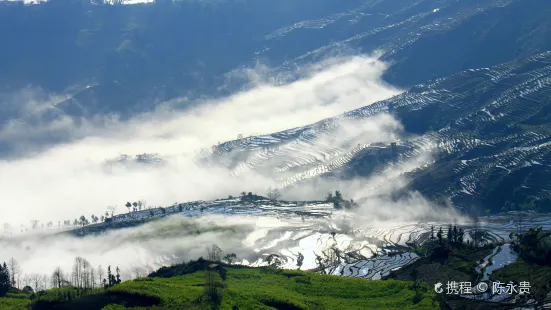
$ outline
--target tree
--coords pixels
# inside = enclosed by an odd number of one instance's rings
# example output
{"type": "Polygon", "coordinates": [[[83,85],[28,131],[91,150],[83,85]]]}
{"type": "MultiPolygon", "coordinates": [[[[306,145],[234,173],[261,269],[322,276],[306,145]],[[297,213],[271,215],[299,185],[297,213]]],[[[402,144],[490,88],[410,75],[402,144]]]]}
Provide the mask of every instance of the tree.
{"type": "Polygon", "coordinates": [[[453,238],[453,242],[456,243],[458,242],[458,232],[457,227],[458,226],[454,225],[452,234],[453,238]]]}
{"type": "Polygon", "coordinates": [[[333,202],[334,198],[332,193],[328,193],[328,195],[326,197],[326,201],[329,202],[333,202]]]}
{"type": "Polygon", "coordinates": [[[96,279],[94,279],[95,275],[93,269],[90,263],[85,259],[81,257],[76,257],[73,265],[72,276],[71,274],[72,280],[72,285],[77,288],[82,289],[86,289],[91,288],[96,279]]]}
{"type": "Polygon", "coordinates": [[[273,201],[274,201],[278,200],[281,196],[281,192],[276,187],[275,189],[269,188],[267,194],[267,198],[273,201]]]}
{"type": "Polygon", "coordinates": [[[20,268],[18,263],[12,256],[8,262],[9,273],[11,276],[10,283],[11,281],[11,286],[16,287],[17,287],[19,283],[17,283],[16,278],[17,280],[20,273],[20,268]]]}
{"type": "Polygon", "coordinates": [[[139,266],[135,266],[131,268],[132,273],[133,273],[135,278],[140,278],[146,276],[147,274],[146,270],[143,267],[139,266]]]}
{"type": "Polygon", "coordinates": [[[221,300],[221,295],[220,290],[218,287],[216,279],[216,273],[214,269],[213,271],[213,266],[206,265],[205,280],[205,286],[204,284],[205,293],[215,304],[219,304],[221,300]]]}
{"type": "Polygon", "coordinates": [[[2,264],[4,265],[0,265],[0,297],[1,297],[5,296],[7,292],[8,292],[11,285],[10,284],[10,275],[6,263],[2,264]]]}
{"type": "Polygon", "coordinates": [[[449,243],[453,242],[452,227],[453,226],[449,225],[447,235],[448,243],[449,243]]]}
{"type": "Polygon", "coordinates": [[[34,287],[34,291],[37,292],[43,290],[43,282],[44,278],[42,275],[35,273],[34,273],[30,275],[30,279],[31,283],[34,287]]]}
{"type": "Polygon", "coordinates": [[[304,257],[302,253],[300,252],[299,251],[297,258],[297,264],[299,271],[301,267],[303,265],[304,257]]]}
{"type": "Polygon", "coordinates": [[[73,286],[77,288],[81,288],[82,286],[82,262],[83,258],[79,257],[76,257],[74,261],[71,277],[71,281],[73,286]]]}
{"type": "Polygon", "coordinates": [[[128,202],[125,204],[125,207],[129,208],[128,209],[129,214],[131,212],[130,207],[131,209],[132,205],[130,202],[128,202]]]}
{"type": "Polygon", "coordinates": [[[107,271],[107,275],[108,279],[107,280],[107,287],[111,287],[116,283],[116,279],[114,275],[113,275],[111,271],[111,267],[109,266],[108,265],[107,271]]]}
{"type": "Polygon", "coordinates": [[[101,265],[99,265],[97,269],[98,282],[98,286],[99,284],[100,286],[105,279],[104,278],[105,272],[101,265]]]}
{"type": "MultiPolygon", "coordinates": [[[[114,213],[117,208],[117,206],[108,206],[107,209],[110,213],[110,214],[111,219],[114,215],[114,213]]],[[[109,216],[108,212],[107,214],[106,212],[106,216],[109,216]]]]}
{"type": "Polygon", "coordinates": [[[96,286],[96,273],[95,269],[91,266],[90,265],[88,274],[89,276],[89,283],[91,288],[94,289],[96,286]]]}
{"type": "Polygon", "coordinates": [[[439,243],[442,243],[443,241],[443,232],[441,227],[440,227],[438,232],[437,233],[437,237],[439,241],[439,243]]]}
{"type": "Polygon", "coordinates": [[[218,262],[221,260],[222,256],[221,256],[223,252],[217,245],[213,244],[211,247],[207,247],[207,260],[210,261],[214,262],[218,262]]]}
{"type": "Polygon", "coordinates": [[[132,203],[133,207],[133,211],[136,212],[137,211],[138,203],[136,202],[134,202],[132,203]]]}
{"type": "Polygon", "coordinates": [[[26,286],[22,289],[22,292],[26,294],[30,294],[34,293],[34,291],[32,287],[28,285],[26,286]]]}
{"type": "Polygon", "coordinates": [[[340,191],[336,190],[335,193],[335,199],[339,201],[342,201],[343,199],[342,195],[340,191]]]}
{"type": "Polygon", "coordinates": [[[57,267],[52,274],[51,280],[52,284],[52,288],[53,287],[61,288],[65,280],[63,274],[63,273],[60,267],[57,267]]]}
{"type": "Polygon", "coordinates": [[[278,268],[285,262],[285,259],[280,256],[281,255],[275,254],[271,254],[266,257],[266,261],[268,264],[270,266],[278,268]]]}
{"type": "Polygon", "coordinates": [[[23,277],[22,282],[22,284],[25,288],[25,286],[29,286],[30,287],[32,283],[30,275],[25,274],[23,277]]]}
{"type": "Polygon", "coordinates": [[[464,232],[462,228],[460,228],[458,234],[458,243],[461,244],[463,243],[464,239],[464,232]]]}
{"type": "Polygon", "coordinates": [[[323,252],[326,258],[326,263],[324,263],[328,266],[336,266],[340,264],[341,262],[341,251],[335,246],[333,246],[333,247],[324,252],[323,252]]]}
{"type": "Polygon", "coordinates": [[[336,190],[335,192],[335,196],[333,198],[330,194],[327,198],[327,199],[331,198],[335,209],[340,209],[342,208],[341,204],[343,201],[342,195],[340,191],[336,190]]]}
{"type": "Polygon", "coordinates": [[[430,240],[434,240],[435,239],[434,232],[434,227],[432,224],[431,227],[430,240]]]}
{"type": "Polygon", "coordinates": [[[118,266],[116,268],[116,280],[115,282],[116,284],[120,284],[122,282],[121,279],[120,274],[120,270],[118,266]]]}
{"type": "Polygon", "coordinates": [[[325,264],[325,260],[320,256],[316,254],[314,255],[316,256],[315,260],[318,267],[317,268],[321,273],[326,274],[326,268],[327,268],[325,264]]]}
{"type": "Polygon", "coordinates": [[[235,253],[230,253],[224,256],[224,260],[225,260],[230,264],[234,263],[233,262],[236,258],[237,257],[235,253]]]}

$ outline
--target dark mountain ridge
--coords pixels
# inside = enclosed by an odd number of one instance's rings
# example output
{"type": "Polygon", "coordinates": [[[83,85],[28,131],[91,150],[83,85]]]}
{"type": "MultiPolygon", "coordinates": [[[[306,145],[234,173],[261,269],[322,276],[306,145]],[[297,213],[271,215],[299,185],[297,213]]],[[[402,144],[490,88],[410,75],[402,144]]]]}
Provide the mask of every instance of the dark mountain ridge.
{"type": "Polygon", "coordinates": [[[174,2],[160,1],[154,4],[110,5],[78,0],[52,0],[38,5],[7,2],[0,3],[0,35],[3,39],[0,55],[0,91],[7,92],[31,85],[56,93],[73,92],[66,109],[71,114],[119,113],[124,115],[151,109],[156,103],[180,96],[215,96],[227,94],[247,83],[246,79],[235,72],[235,68],[252,67],[259,60],[275,68],[274,75],[347,50],[366,53],[379,49],[384,50],[383,59],[393,64],[384,77],[391,84],[408,87],[433,78],[443,77],[470,67],[487,67],[551,49],[551,28],[549,19],[551,2],[543,0],[495,0],[475,1],[389,0],[385,1],[357,0],[344,2],[329,0],[278,1],[174,2]]]}

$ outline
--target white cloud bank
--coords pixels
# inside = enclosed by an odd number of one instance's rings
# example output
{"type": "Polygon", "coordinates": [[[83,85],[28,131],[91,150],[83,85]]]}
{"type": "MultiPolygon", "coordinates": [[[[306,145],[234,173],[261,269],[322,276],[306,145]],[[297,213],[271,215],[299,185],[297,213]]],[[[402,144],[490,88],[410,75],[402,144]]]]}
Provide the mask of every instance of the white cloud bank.
{"type": "MultiPolygon", "coordinates": [[[[115,117],[98,117],[76,121],[60,112],[55,106],[56,96],[40,100],[33,96],[25,96],[27,104],[21,107],[22,120],[8,122],[0,128],[0,143],[15,144],[24,155],[16,158],[0,160],[0,222],[10,222],[17,230],[20,223],[27,225],[34,219],[44,222],[73,219],[82,215],[103,214],[108,205],[119,205],[118,211],[125,211],[122,205],[127,201],[145,200],[152,205],[169,205],[176,201],[205,200],[239,194],[242,190],[263,191],[275,183],[270,174],[246,173],[235,179],[226,168],[199,168],[193,161],[199,149],[236,138],[239,133],[245,136],[271,133],[312,123],[387,98],[401,92],[379,81],[386,64],[369,57],[333,58],[310,68],[310,75],[290,84],[274,86],[255,75],[256,87],[226,98],[192,103],[194,107],[183,110],[174,109],[185,99],[168,102],[154,112],[137,116],[124,122],[115,117]],[[138,154],[155,151],[167,159],[167,164],[160,167],[129,167],[105,171],[103,162],[122,153],[138,154]],[[45,151],[36,151],[32,142],[51,135],[73,139],[63,144],[55,144],[45,151]],[[41,116],[52,113],[57,116],[49,120],[41,116]]],[[[81,238],[67,236],[45,237],[39,235],[0,239],[0,261],[13,257],[18,260],[25,274],[50,273],[59,265],[68,273],[76,256],[85,257],[95,267],[100,264],[123,267],[123,277],[128,278],[133,266],[147,266],[150,271],[175,260],[194,259],[205,254],[205,246],[214,243],[220,245],[224,251],[237,253],[240,259],[256,260],[261,253],[254,252],[255,245],[244,243],[271,229],[291,230],[284,225],[293,225],[269,218],[208,216],[198,219],[174,217],[133,228],[109,232],[104,235],[81,238]],[[184,227],[197,226],[202,230],[202,234],[186,234],[184,227]],[[220,229],[210,229],[213,220],[220,229]]],[[[430,154],[422,154],[417,158],[369,179],[357,179],[336,184],[330,180],[323,180],[314,188],[308,186],[287,193],[289,199],[319,198],[338,185],[346,189],[346,197],[360,200],[363,209],[357,217],[359,226],[374,221],[379,225],[391,227],[402,221],[420,221],[427,214],[434,214],[431,204],[415,193],[395,202],[383,197],[372,197],[373,193],[388,193],[403,187],[408,181],[401,175],[430,159],[430,154]],[[383,221],[389,217],[394,218],[392,223],[383,221]]],[[[331,135],[320,135],[314,144],[335,146],[345,150],[353,149],[358,143],[389,142],[397,138],[403,129],[389,114],[376,117],[345,122],[331,135]],[[340,139],[333,140],[335,132],[340,139]]],[[[452,209],[429,220],[444,220],[457,216],[452,209]]],[[[307,222],[317,228],[325,225],[320,218],[317,226],[307,222]]],[[[311,148],[298,151],[308,155],[311,148]]]]}
{"type": "Polygon", "coordinates": [[[58,109],[48,101],[42,105],[34,101],[26,105],[22,102],[26,112],[32,107],[33,122],[26,122],[24,117],[18,121],[10,120],[0,128],[0,143],[15,145],[29,154],[33,147],[32,141],[57,135],[76,138],[70,142],[53,146],[47,150],[13,159],[0,160],[0,210],[3,222],[28,225],[34,219],[44,222],[73,219],[81,215],[102,214],[108,205],[121,205],[128,201],[143,199],[154,205],[171,204],[176,201],[207,199],[238,193],[253,184],[266,189],[273,181],[263,176],[253,175],[241,180],[232,179],[226,171],[212,169],[205,171],[195,165],[192,159],[200,148],[207,148],[219,142],[235,139],[238,135],[265,134],[304,125],[396,95],[401,91],[381,82],[380,77],[386,68],[385,64],[373,58],[357,57],[332,59],[312,67],[310,75],[290,84],[276,86],[262,83],[249,90],[221,99],[193,103],[193,108],[182,110],[173,109],[182,102],[174,101],[166,103],[154,112],[140,115],[124,122],[115,117],[100,117],[76,120],[60,113],[52,122],[36,116],[58,109]],[[170,161],[162,168],[128,169],[108,174],[101,166],[104,160],[123,154],[139,154],[144,152],[159,153],[170,161]]]}

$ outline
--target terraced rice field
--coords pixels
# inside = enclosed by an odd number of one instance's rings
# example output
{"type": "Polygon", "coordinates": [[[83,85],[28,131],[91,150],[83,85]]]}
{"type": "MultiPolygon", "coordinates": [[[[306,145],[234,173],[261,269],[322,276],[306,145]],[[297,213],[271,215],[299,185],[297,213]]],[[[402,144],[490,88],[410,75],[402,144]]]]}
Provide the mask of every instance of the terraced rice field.
{"type": "Polygon", "coordinates": [[[547,176],[551,173],[551,127],[548,112],[551,101],[551,51],[529,58],[489,68],[467,70],[446,78],[419,85],[400,95],[308,126],[263,136],[249,137],[224,143],[198,158],[199,163],[205,165],[219,165],[229,168],[236,177],[251,172],[275,176],[282,188],[324,178],[336,178],[347,179],[358,176],[388,175],[389,171],[398,170],[389,179],[399,178],[405,175],[412,180],[409,188],[419,191],[427,197],[448,196],[458,207],[467,207],[473,203],[486,205],[494,211],[499,211],[505,201],[548,196],[551,191],[551,182],[547,176]],[[390,136],[372,138],[370,132],[361,126],[389,113],[404,125],[407,134],[396,132],[395,140],[390,136]],[[356,132],[344,134],[349,126],[357,126],[356,132]]]}
{"type": "MultiPolygon", "coordinates": [[[[250,217],[256,219],[255,229],[242,242],[243,247],[250,249],[253,254],[240,259],[240,263],[253,266],[265,266],[267,255],[276,254],[283,258],[282,268],[297,269],[297,257],[300,252],[305,257],[301,269],[317,269],[316,256],[327,258],[331,249],[340,251],[338,262],[328,267],[327,273],[371,279],[375,279],[386,276],[392,270],[413,262],[418,258],[417,254],[408,251],[413,243],[422,244],[430,235],[431,226],[436,230],[441,226],[445,232],[450,223],[440,222],[370,222],[350,213],[334,210],[332,204],[320,202],[278,202],[262,201],[243,203],[236,199],[223,199],[215,201],[186,203],[167,208],[167,214],[179,214],[199,219],[210,214],[223,214],[227,216],[250,217]],[[278,220],[276,224],[266,219],[278,220]]],[[[514,212],[481,219],[477,229],[485,231],[481,245],[487,242],[508,241],[510,232],[517,231],[518,227],[515,222],[518,217],[514,212]]],[[[545,229],[551,229],[551,215],[525,213],[523,221],[523,231],[533,226],[541,225],[545,229]]],[[[126,214],[115,217],[115,221],[125,221],[134,220],[138,217],[148,218],[151,214],[144,210],[130,215],[126,214]]],[[[465,222],[459,224],[466,232],[465,240],[472,240],[472,234],[475,227],[473,223],[465,222]]],[[[497,268],[500,255],[504,255],[506,251],[493,258],[497,268]]]]}

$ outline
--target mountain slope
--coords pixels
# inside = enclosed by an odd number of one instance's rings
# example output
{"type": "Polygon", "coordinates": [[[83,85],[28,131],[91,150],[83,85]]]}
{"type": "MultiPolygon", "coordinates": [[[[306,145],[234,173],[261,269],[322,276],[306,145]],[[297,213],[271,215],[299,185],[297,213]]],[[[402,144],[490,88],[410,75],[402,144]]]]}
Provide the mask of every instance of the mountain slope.
{"type": "Polygon", "coordinates": [[[342,49],[369,52],[375,49],[380,49],[384,51],[383,59],[393,64],[385,75],[385,80],[392,84],[407,87],[432,79],[447,76],[468,68],[492,66],[521,57],[528,56],[551,49],[551,25],[548,17],[551,11],[551,4],[544,0],[529,1],[517,0],[455,1],[438,1],[422,0],[412,1],[391,0],[387,1],[367,1],[355,9],[314,20],[305,21],[277,30],[266,37],[265,47],[260,55],[265,54],[268,59],[281,59],[284,63],[281,69],[302,66],[306,63],[337,53],[342,49]],[[286,55],[283,59],[277,55],[286,55]]]}
{"type": "Polygon", "coordinates": [[[252,170],[272,175],[286,185],[321,175],[327,177],[338,173],[344,178],[360,175],[380,174],[395,167],[399,167],[425,153],[430,153],[432,157],[421,158],[405,172],[411,180],[410,189],[417,190],[429,197],[448,196],[459,205],[478,204],[498,211],[506,200],[521,203],[529,198],[550,196],[551,183],[545,176],[550,172],[551,116],[551,51],[535,56],[489,68],[467,70],[449,77],[419,85],[400,95],[311,125],[265,136],[251,137],[225,143],[215,148],[215,152],[203,159],[203,163],[230,167],[236,175],[252,170]],[[343,127],[352,120],[360,121],[389,112],[404,125],[406,135],[393,146],[388,142],[358,144],[356,137],[366,133],[359,130],[352,136],[343,137],[343,127]]]}
{"type": "Polygon", "coordinates": [[[370,52],[379,49],[384,51],[383,59],[393,64],[385,77],[386,81],[399,86],[410,86],[433,78],[446,76],[470,67],[485,67],[551,49],[550,2],[545,0],[495,0],[473,1],[394,0],[314,1],[231,1],[214,4],[183,2],[117,6],[93,4],[85,1],[52,0],[39,5],[29,6],[12,3],[0,3],[0,34],[4,48],[0,52],[0,91],[9,92],[31,84],[54,93],[73,92],[74,86],[93,85],[68,99],[66,112],[73,115],[117,112],[124,115],[151,109],[159,102],[180,96],[193,98],[206,94],[214,96],[230,93],[248,83],[239,72],[244,67],[254,67],[258,60],[274,68],[270,74],[283,79],[296,69],[324,58],[345,53],[370,52]]]}

